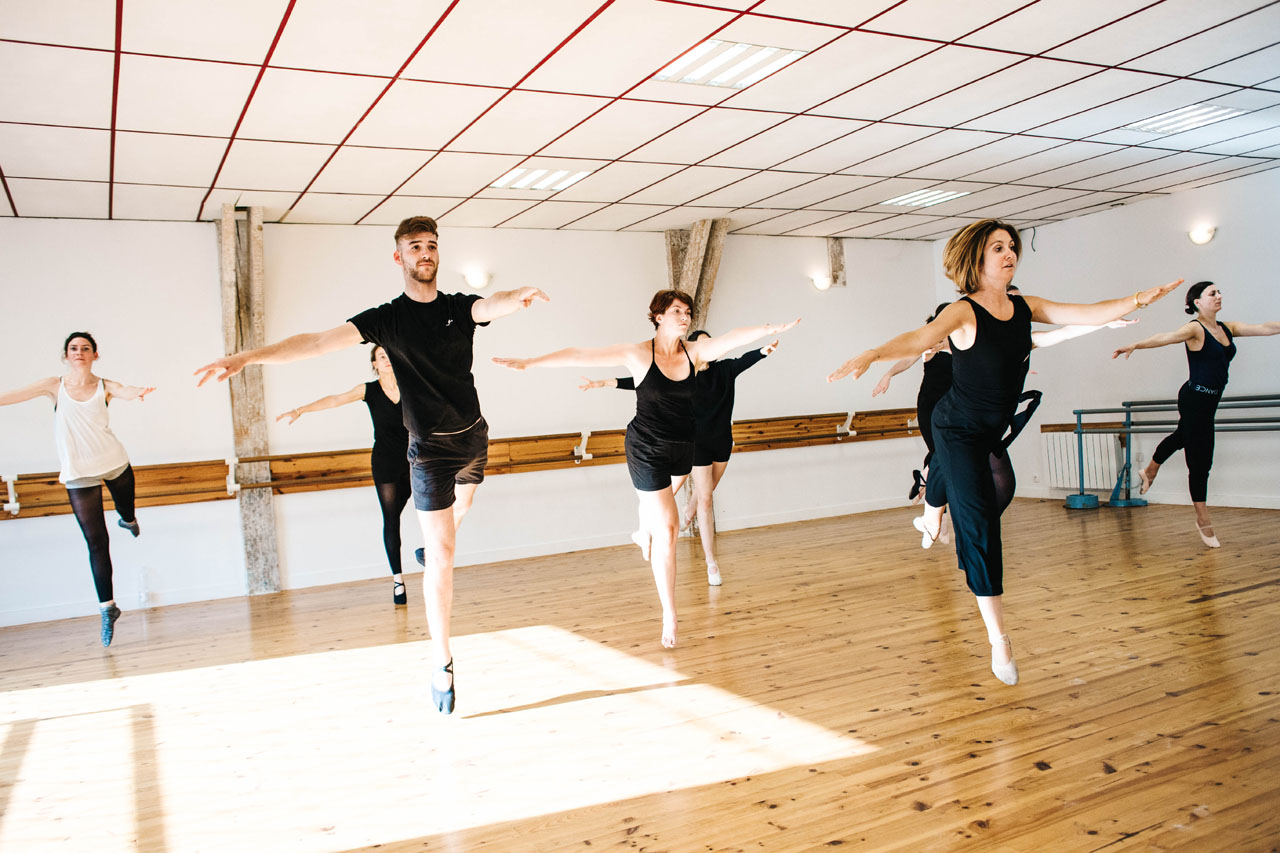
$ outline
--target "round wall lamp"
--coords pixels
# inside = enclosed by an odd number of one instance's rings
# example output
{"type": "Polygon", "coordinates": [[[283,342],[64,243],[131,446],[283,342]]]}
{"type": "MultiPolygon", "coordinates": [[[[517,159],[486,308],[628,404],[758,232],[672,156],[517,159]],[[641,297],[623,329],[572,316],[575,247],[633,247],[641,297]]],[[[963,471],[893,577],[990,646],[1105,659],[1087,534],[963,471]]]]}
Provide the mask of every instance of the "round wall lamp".
{"type": "Polygon", "coordinates": [[[810,276],[813,285],[817,290],[822,291],[828,290],[831,287],[832,281],[830,277],[825,275],[818,274],[810,276]]]}
{"type": "Polygon", "coordinates": [[[479,270],[469,270],[464,273],[464,279],[467,285],[473,289],[478,290],[484,289],[490,283],[491,277],[489,273],[479,270]]]}
{"type": "Polygon", "coordinates": [[[1212,241],[1216,233],[1216,227],[1209,225],[1199,225],[1188,231],[1188,236],[1192,243],[1199,245],[1204,245],[1212,241]]]}

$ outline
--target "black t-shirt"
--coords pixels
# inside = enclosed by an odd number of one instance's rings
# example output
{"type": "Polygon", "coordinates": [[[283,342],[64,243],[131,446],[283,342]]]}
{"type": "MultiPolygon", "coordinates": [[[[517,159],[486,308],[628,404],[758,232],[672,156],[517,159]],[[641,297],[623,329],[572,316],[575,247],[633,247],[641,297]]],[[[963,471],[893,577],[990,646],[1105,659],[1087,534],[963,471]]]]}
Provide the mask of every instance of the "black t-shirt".
{"type": "Polygon", "coordinates": [[[432,302],[416,302],[403,293],[391,301],[350,318],[366,342],[376,343],[386,350],[400,388],[404,422],[410,433],[420,436],[464,430],[480,419],[480,407],[472,373],[474,331],[476,326],[471,313],[473,304],[482,298],[477,294],[452,294],[439,292],[432,302]]]}

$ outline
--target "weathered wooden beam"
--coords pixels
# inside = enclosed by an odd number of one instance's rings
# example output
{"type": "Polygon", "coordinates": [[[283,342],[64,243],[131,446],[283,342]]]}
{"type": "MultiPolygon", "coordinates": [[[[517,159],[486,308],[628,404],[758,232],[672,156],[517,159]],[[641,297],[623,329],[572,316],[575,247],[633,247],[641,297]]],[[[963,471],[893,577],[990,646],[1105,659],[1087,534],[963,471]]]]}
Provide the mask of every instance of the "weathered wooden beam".
{"type": "Polygon", "coordinates": [[[684,255],[679,282],[677,288],[693,297],[692,328],[704,327],[708,315],[729,222],[726,218],[696,221],[689,232],[688,245],[684,255]]]}
{"type": "Polygon", "coordinates": [[[842,239],[837,237],[826,237],[828,255],[831,287],[844,287],[847,283],[845,265],[844,243],[842,239]]]}
{"type": "Polygon", "coordinates": [[[668,289],[679,289],[680,279],[683,268],[684,260],[689,244],[689,230],[668,230],[664,232],[667,253],[668,269],[668,289]]]}
{"type": "MultiPolygon", "coordinates": [[[[264,282],[262,212],[260,207],[251,207],[246,218],[238,219],[233,205],[223,205],[223,215],[219,228],[224,337],[228,353],[262,345],[264,334],[263,298],[264,282]]],[[[251,595],[280,591],[279,561],[271,489],[243,489],[237,496],[243,535],[248,590],[251,595]]],[[[237,457],[263,456],[269,453],[261,365],[252,365],[230,380],[234,444],[237,457]]],[[[270,463],[266,462],[238,464],[236,474],[237,482],[246,485],[271,481],[270,463]]]]}

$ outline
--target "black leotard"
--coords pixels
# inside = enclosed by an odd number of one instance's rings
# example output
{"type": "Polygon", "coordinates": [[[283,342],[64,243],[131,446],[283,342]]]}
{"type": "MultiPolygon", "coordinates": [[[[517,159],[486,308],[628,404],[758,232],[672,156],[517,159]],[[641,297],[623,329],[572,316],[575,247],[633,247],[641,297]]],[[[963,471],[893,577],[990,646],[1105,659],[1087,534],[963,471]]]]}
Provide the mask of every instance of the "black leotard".
{"type": "Polygon", "coordinates": [[[688,474],[691,469],[695,426],[694,406],[695,372],[693,363],[682,341],[680,346],[690,364],[689,376],[679,381],[670,379],[661,372],[654,358],[649,369],[636,389],[636,414],[628,425],[625,444],[628,467],[634,487],[642,491],[658,491],[671,486],[671,477],[688,474]]]}
{"type": "Polygon", "coordinates": [[[371,466],[375,483],[396,482],[407,475],[408,467],[407,459],[408,433],[403,421],[402,406],[397,402],[393,402],[388,398],[379,381],[375,380],[365,383],[364,401],[368,408],[374,429],[374,440],[371,457],[371,466]]]}

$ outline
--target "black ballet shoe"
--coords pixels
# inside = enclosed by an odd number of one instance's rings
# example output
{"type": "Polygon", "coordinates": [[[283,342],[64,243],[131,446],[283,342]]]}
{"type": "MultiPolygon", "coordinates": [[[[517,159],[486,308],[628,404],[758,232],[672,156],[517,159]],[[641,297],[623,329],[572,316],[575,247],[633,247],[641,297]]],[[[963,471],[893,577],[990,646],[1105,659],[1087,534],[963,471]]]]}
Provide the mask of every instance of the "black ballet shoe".
{"type": "Polygon", "coordinates": [[[395,605],[407,605],[407,597],[405,585],[402,581],[393,581],[393,600],[395,605]]]}
{"type": "Polygon", "coordinates": [[[445,691],[441,691],[436,688],[434,678],[431,681],[431,692],[433,701],[439,712],[447,715],[453,712],[455,705],[455,687],[453,679],[453,663],[452,659],[441,669],[450,674],[450,687],[445,691]]]}
{"type": "Polygon", "coordinates": [[[925,483],[920,470],[913,470],[913,477],[914,481],[909,493],[908,497],[913,503],[917,501],[925,483]]]}
{"type": "Polygon", "coordinates": [[[104,647],[109,647],[113,639],[114,625],[122,613],[114,603],[101,611],[101,642],[104,647]]]}
{"type": "Polygon", "coordinates": [[[131,522],[127,522],[122,518],[117,520],[118,526],[127,530],[136,538],[140,535],[140,526],[136,519],[131,522]]]}
{"type": "Polygon", "coordinates": [[[424,548],[418,548],[414,550],[415,558],[419,565],[425,566],[425,553],[424,548]]]}

